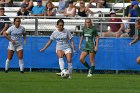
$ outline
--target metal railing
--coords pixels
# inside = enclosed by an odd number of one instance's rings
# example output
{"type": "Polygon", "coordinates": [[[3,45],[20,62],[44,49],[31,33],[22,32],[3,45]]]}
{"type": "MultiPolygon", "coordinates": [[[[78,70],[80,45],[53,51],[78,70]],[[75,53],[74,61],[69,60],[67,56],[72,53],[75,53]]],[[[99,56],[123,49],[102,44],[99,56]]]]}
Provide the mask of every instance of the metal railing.
{"type": "MultiPolygon", "coordinates": [[[[25,16],[24,17],[22,16],[18,16],[22,18],[21,22],[21,26],[22,24],[26,29],[29,32],[34,32],[34,34],[32,35],[38,36],[40,31],[43,31],[48,33],[48,32],[52,33],[52,31],[54,31],[55,28],[54,28],[56,25],[56,23],[59,18],[64,19],[65,25],[67,27],[69,27],[69,29],[72,29],[71,27],[75,27],[76,27],[76,28],[73,28],[73,31],[72,32],[80,33],[82,32],[82,28],[85,24],[85,19],[88,17],[79,17],[81,18],[77,17],[56,17],[58,18],[54,17],[46,17],[42,16],[44,17],[28,16],[29,17],[25,16]],[[26,22],[26,19],[30,19],[35,21],[33,21],[27,20],[26,22]],[[76,29],[77,27],[78,25],[81,28],[77,29],[76,29]],[[49,30],[48,31],[48,27],[50,27],[49,29],[53,29],[51,30],[49,30]],[[41,23],[40,21],[41,19],[41,23]],[[27,27],[28,25],[28,29],[27,27]]],[[[99,34],[100,32],[100,36],[102,36],[103,30],[104,30],[108,31],[106,30],[108,29],[103,29],[103,25],[108,25],[110,23],[122,23],[126,24],[125,23],[129,24],[130,23],[135,23],[133,22],[111,22],[107,21],[111,18],[109,17],[102,17],[102,11],[101,13],[100,11],[101,17],[89,17],[87,18],[91,18],[93,22],[93,24],[98,24],[99,26],[98,30],[99,29],[100,30],[99,34]]],[[[140,19],[139,17],[111,17],[114,18],[119,18],[123,20],[126,20],[130,18],[139,19],[140,19]]],[[[3,22],[13,22],[13,20],[9,21],[0,21],[3,22]]],[[[10,17],[10,19],[16,18],[14,17],[10,17]]],[[[5,17],[7,16],[3,16],[1,17],[5,17]]]]}

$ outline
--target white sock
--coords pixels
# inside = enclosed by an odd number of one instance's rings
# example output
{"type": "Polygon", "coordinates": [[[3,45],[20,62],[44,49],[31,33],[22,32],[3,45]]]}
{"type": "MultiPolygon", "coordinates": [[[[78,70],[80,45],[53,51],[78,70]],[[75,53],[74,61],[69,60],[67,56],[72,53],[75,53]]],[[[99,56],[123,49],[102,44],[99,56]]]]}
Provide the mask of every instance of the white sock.
{"type": "Polygon", "coordinates": [[[24,64],[23,59],[19,59],[19,63],[20,71],[24,71],[24,64]]]}
{"type": "Polygon", "coordinates": [[[69,74],[71,77],[72,73],[72,63],[68,63],[68,68],[69,74]]]}
{"type": "Polygon", "coordinates": [[[5,65],[5,70],[8,70],[9,69],[10,61],[11,60],[7,59],[5,65]]]}
{"type": "Polygon", "coordinates": [[[63,58],[59,58],[59,62],[60,70],[62,71],[64,68],[65,62],[64,64],[64,59],[63,58]]]}

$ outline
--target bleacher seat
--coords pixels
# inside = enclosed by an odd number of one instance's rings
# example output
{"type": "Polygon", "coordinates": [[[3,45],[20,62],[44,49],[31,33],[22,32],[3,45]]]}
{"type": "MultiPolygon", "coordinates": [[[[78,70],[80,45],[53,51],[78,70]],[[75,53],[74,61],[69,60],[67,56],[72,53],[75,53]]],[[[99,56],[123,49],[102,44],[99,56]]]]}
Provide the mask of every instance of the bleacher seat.
{"type": "Polygon", "coordinates": [[[120,9],[125,8],[129,5],[131,5],[131,3],[108,3],[107,6],[114,9],[120,9]]]}
{"type": "Polygon", "coordinates": [[[16,12],[21,8],[19,7],[4,7],[5,11],[8,12],[16,12]]]}

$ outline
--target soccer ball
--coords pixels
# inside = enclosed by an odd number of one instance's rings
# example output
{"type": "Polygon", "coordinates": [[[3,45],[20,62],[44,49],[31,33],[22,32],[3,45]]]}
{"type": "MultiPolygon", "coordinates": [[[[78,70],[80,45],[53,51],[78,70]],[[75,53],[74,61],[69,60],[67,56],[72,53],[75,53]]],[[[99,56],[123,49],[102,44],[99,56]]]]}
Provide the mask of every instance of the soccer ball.
{"type": "Polygon", "coordinates": [[[61,76],[63,78],[68,78],[69,74],[69,71],[65,69],[63,71],[62,69],[61,76]]]}

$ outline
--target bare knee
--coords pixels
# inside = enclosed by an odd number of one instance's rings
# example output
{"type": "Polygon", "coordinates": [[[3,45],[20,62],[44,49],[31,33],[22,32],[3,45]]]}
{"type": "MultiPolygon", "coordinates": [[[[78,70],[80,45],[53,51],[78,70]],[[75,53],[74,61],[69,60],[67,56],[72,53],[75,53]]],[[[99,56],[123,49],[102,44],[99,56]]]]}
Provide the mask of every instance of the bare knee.
{"type": "Polygon", "coordinates": [[[12,60],[12,56],[10,55],[8,55],[8,60],[12,60]]]}
{"type": "Polygon", "coordinates": [[[84,58],[80,58],[80,62],[84,63],[82,62],[84,62],[84,58]]]}
{"type": "Polygon", "coordinates": [[[139,65],[140,65],[140,57],[138,57],[137,60],[136,60],[139,65]]]}
{"type": "Polygon", "coordinates": [[[12,60],[12,57],[8,57],[8,60],[12,60]]]}

